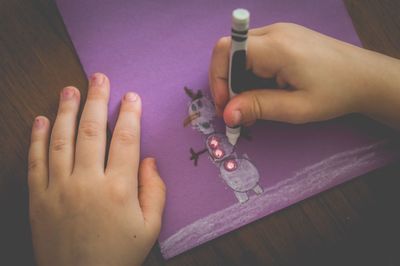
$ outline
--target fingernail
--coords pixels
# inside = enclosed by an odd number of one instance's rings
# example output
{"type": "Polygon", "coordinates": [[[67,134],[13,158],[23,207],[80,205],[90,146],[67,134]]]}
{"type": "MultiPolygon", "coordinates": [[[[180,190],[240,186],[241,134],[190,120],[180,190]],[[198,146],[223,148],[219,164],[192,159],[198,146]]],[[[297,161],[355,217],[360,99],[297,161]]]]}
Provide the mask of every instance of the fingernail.
{"type": "Polygon", "coordinates": [[[138,97],[138,94],[137,94],[133,92],[128,92],[125,96],[125,100],[130,102],[134,102],[137,101],[138,97]]]}
{"type": "Polygon", "coordinates": [[[74,95],[75,92],[73,88],[71,87],[67,87],[63,89],[62,94],[62,99],[72,99],[74,95]]]}
{"type": "Polygon", "coordinates": [[[34,126],[37,130],[38,129],[42,128],[45,124],[45,122],[43,118],[41,117],[36,117],[34,122],[34,126]]]}
{"type": "Polygon", "coordinates": [[[232,121],[235,126],[238,125],[240,125],[242,116],[241,112],[238,110],[234,110],[232,113],[232,121]]]}
{"type": "Polygon", "coordinates": [[[91,83],[92,81],[93,85],[97,85],[99,86],[103,84],[105,78],[103,74],[98,73],[94,73],[91,77],[91,83]]]}

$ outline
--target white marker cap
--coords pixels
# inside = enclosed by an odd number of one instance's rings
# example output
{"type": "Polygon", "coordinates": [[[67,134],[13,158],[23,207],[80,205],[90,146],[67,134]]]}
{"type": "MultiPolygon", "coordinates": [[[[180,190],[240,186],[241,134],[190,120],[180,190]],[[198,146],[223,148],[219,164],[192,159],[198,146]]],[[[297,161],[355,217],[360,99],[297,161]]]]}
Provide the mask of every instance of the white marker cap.
{"type": "Polygon", "coordinates": [[[232,28],[238,31],[243,31],[248,30],[249,26],[249,21],[250,15],[249,11],[245,9],[239,8],[240,9],[235,9],[232,14],[232,28]]]}

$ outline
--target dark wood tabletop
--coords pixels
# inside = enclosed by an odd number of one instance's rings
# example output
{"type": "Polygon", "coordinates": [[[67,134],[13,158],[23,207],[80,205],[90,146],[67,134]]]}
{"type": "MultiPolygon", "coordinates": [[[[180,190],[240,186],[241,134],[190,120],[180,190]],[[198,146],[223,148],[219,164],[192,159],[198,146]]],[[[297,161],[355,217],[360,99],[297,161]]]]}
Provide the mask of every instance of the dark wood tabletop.
{"type": "MultiPolygon", "coordinates": [[[[301,202],[178,256],[166,262],[162,258],[157,244],[153,249],[144,265],[355,265],[400,265],[400,195],[399,191],[400,165],[394,163],[384,168],[377,170],[301,202]]],[[[54,2],[49,0],[0,0],[0,206],[0,265],[34,265],[28,217],[27,158],[31,124],[36,115],[42,114],[54,121],[57,108],[59,91],[67,85],[77,86],[85,97],[87,81],[76,53],[54,2]]],[[[369,1],[345,0],[345,3],[364,47],[395,57],[400,58],[400,0],[369,1]]]]}

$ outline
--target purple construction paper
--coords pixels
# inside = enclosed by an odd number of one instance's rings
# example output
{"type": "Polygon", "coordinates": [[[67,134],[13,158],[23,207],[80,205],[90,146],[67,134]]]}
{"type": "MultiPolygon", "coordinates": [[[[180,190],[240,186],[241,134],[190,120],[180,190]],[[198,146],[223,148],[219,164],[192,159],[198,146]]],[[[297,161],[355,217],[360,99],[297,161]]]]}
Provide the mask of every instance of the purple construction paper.
{"type": "MultiPolygon", "coordinates": [[[[393,132],[365,118],[355,115],[322,123],[316,123],[300,126],[270,122],[260,122],[250,128],[253,141],[239,140],[237,151],[248,156],[260,172],[260,184],[264,191],[261,195],[251,194],[247,202],[240,204],[230,188],[220,178],[218,169],[204,153],[196,168],[189,159],[190,155],[189,149],[200,150],[205,147],[205,137],[191,128],[183,128],[182,123],[188,112],[189,99],[182,90],[184,86],[208,92],[208,67],[213,46],[221,36],[230,35],[231,11],[239,7],[247,8],[251,14],[251,27],[257,27],[277,22],[294,22],[356,45],[360,43],[343,3],[338,0],[283,0],[237,1],[208,0],[198,1],[58,0],[58,6],[86,73],[101,72],[107,74],[111,81],[111,98],[109,106],[110,129],[114,127],[118,111],[120,100],[127,91],[137,91],[141,96],[143,105],[141,156],[153,156],[157,158],[160,172],[168,188],[166,208],[159,241],[163,257],[168,258],[322,191],[388,163],[398,158],[398,150],[391,140],[393,132]]],[[[215,119],[222,132],[223,126],[221,120],[215,119]]]]}

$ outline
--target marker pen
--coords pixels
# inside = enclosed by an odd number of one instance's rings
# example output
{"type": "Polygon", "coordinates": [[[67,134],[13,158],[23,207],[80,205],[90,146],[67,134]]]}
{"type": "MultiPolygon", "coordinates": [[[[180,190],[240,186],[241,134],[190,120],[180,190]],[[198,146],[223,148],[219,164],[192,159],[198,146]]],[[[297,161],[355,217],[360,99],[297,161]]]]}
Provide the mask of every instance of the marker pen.
{"type": "MultiPolygon", "coordinates": [[[[231,44],[230,58],[229,65],[229,75],[228,79],[229,93],[230,98],[241,92],[246,86],[246,77],[247,73],[246,68],[246,60],[247,38],[248,31],[249,25],[249,21],[250,13],[245,9],[235,9],[232,14],[231,44]]],[[[233,145],[235,145],[240,135],[241,130],[240,126],[232,127],[226,126],[226,135],[229,141],[233,145]]]]}

